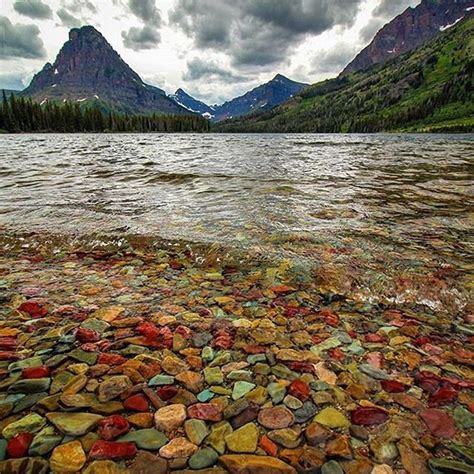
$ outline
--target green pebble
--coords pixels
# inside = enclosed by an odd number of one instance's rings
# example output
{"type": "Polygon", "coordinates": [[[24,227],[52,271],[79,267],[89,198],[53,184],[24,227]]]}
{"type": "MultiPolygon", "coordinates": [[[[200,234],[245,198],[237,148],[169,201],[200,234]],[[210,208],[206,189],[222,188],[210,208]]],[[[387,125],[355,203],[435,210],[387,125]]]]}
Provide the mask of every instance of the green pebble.
{"type": "Polygon", "coordinates": [[[211,448],[207,447],[199,450],[194,454],[190,458],[188,463],[191,468],[196,470],[199,469],[203,469],[214,465],[217,461],[219,454],[211,448]]]}
{"type": "Polygon", "coordinates": [[[202,349],[202,351],[201,356],[204,361],[209,362],[213,360],[215,355],[214,352],[214,351],[211,347],[207,346],[202,349]]]}
{"type": "Polygon", "coordinates": [[[98,357],[98,353],[94,352],[87,352],[80,349],[75,349],[69,353],[69,356],[74,359],[87,364],[90,365],[94,365],[96,362],[98,357]]]}
{"type": "Polygon", "coordinates": [[[339,463],[336,461],[332,460],[328,462],[327,462],[322,466],[321,470],[321,474],[344,474],[344,472],[341,467],[339,463]]]}
{"type": "Polygon", "coordinates": [[[207,389],[202,391],[197,395],[197,398],[199,402],[207,402],[210,400],[214,397],[214,393],[211,390],[207,389]]]}
{"type": "Polygon", "coordinates": [[[199,446],[202,442],[209,434],[209,430],[205,422],[201,420],[195,419],[185,420],[184,429],[187,437],[191,442],[199,446]]]}
{"type": "Polygon", "coordinates": [[[275,405],[281,403],[285,397],[286,391],[286,387],[281,384],[273,382],[269,384],[268,383],[267,389],[268,393],[270,396],[272,400],[275,405]]]}
{"type": "Polygon", "coordinates": [[[247,362],[252,365],[256,364],[258,362],[266,362],[266,358],[265,354],[252,354],[247,357],[247,362]]]}
{"type": "Polygon", "coordinates": [[[0,439],[0,461],[2,461],[6,458],[6,454],[7,442],[5,439],[0,439]]]}
{"type": "Polygon", "coordinates": [[[161,375],[159,374],[150,379],[148,383],[149,386],[170,385],[174,383],[174,377],[169,375],[161,375]]]}
{"type": "Polygon", "coordinates": [[[116,441],[123,442],[132,442],[136,443],[137,447],[141,449],[153,450],[157,450],[163,446],[168,443],[168,439],[165,434],[153,428],[143,429],[132,431],[121,437],[116,441]]]}
{"type": "Polygon", "coordinates": [[[17,371],[21,370],[25,368],[30,368],[41,367],[43,364],[43,360],[40,356],[36,356],[34,357],[33,357],[14,362],[10,364],[9,363],[8,370],[11,372],[17,371]]]}
{"type": "Polygon", "coordinates": [[[222,384],[224,380],[224,376],[220,368],[218,367],[208,367],[204,369],[204,376],[205,380],[208,385],[218,385],[222,384]]]}
{"type": "Polygon", "coordinates": [[[232,393],[232,397],[234,400],[238,400],[244,396],[254,388],[255,388],[255,384],[244,381],[237,381],[234,385],[232,393]]]}

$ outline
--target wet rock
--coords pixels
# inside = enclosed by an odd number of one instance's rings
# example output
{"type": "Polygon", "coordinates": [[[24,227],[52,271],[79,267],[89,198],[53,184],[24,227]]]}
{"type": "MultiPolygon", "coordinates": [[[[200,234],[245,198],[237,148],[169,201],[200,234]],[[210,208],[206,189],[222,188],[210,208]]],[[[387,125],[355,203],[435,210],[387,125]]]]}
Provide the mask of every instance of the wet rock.
{"type": "Polygon", "coordinates": [[[112,400],[131,388],[132,384],[128,376],[119,375],[115,376],[112,376],[102,382],[99,386],[99,392],[98,399],[102,402],[106,402],[112,400]]]}
{"type": "Polygon", "coordinates": [[[33,439],[33,434],[29,433],[19,433],[9,439],[6,449],[9,458],[22,458],[26,456],[28,452],[29,447],[33,439]]]}
{"type": "Polygon", "coordinates": [[[365,426],[376,425],[380,424],[386,421],[389,415],[383,410],[379,408],[375,407],[359,407],[351,413],[351,419],[354,424],[359,425],[365,426]]]}
{"type": "Polygon", "coordinates": [[[403,438],[397,445],[403,467],[411,474],[429,474],[429,470],[427,466],[427,461],[430,457],[429,453],[419,444],[411,438],[403,438]]]}
{"type": "Polygon", "coordinates": [[[435,436],[441,438],[452,438],[456,433],[453,420],[451,416],[443,410],[433,408],[431,409],[427,409],[420,413],[420,416],[426,424],[431,433],[435,436]]]}
{"type": "Polygon", "coordinates": [[[46,415],[47,419],[62,433],[72,436],[80,436],[85,434],[97,425],[98,422],[104,418],[102,416],[88,413],[71,413],[53,412],[46,415]]]}
{"type": "Polygon", "coordinates": [[[71,441],[71,442],[63,444],[54,448],[50,460],[50,466],[53,471],[62,472],[77,472],[81,470],[86,461],[86,456],[81,444],[79,441],[71,441]]]}
{"type": "Polygon", "coordinates": [[[221,421],[222,417],[222,409],[219,405],[211,403],[198,403],[193,405],[188,408],[188,417],[192,418],[209,421],[215,421],[213,422],[221,421]]]}
{"type": "Polygon", "coordinates": [[[181,426],[184,422],[187,416],[186,411],[185,405],[181,404],[174,404],[163,407],[156,411],[155,416],[155,422],[157,429],[166,432],[170,432],[175,430],[181,426]]]}
{"type": "Polygon", "coordinates": [[[15,474],[19,473],[32,474],[47,474],[49,471],[49,465],[48,461],[43,459],[39,457],[27,457],[29,458],[11,459],[4,461],[0,461],[0,472],[7,474],[15,474]]]}
{"type": "Polygon", "coordinates": [[[276,407],[264,409],[259,412],[258,419],[259,424],[269,429],[279,429],[286,428],[290,426],[294,423],[294,416],[292,412],[286,408],[281,406],[276,407]]]}
{"type": "Polygon", "coordinates": [[[225,467],[231,474],[265,474],[269,473],[276,474],[296,474],[296,470],[292,467],[280,460],[276,458],[268,456],[244,455],[225,455],[219,457],[219,463],[225,467]]]}
{"type": "Polygon", "coordinates": [[[320,424],[329,428],[342,428],[350,426],[350,422],[342,413],[335,409],[331,407],[325,408],[315,416],[314,421],[320,424]]]}
{"type": "Polygon", "coordinates": [[[338,462],[333,460],[331,460],[324,464],[321,469],[321,474],[344,474],[344,472],[342,468],[338,462]]]}
{"type": "Polygon", "coordinates": [[[41,392],[47,392],[49,389],[52,380],[49,377],[45,378],[28,379],[20,380],[12,384],[8,389],[8,393],[20,393],[25,394],[41,392]]]}
{"type": "Polygon", "coordinates": [[[315,446],[321,443],[325,443],[328,440],[334,436],[332,431],[329,430],[315,421],[307,426],[305,432],[305,436],[309,445],[311,446],[315,446]]]}
{"type": "Polygon", "coordinates": [[[138,452],[132,463],[131,463],[129,468],[131,473],[144,474],[167,474],[168,470],[168,462],[164,459],[146,451],[138,451],[138,452]]]}
{"type": "Polygon", "coordinates": [[[195,470],[199,469],[203,469],[209,467],[213,465],[217,462],[218,456],[217,452],[210,448],[204,448],[199,450],[194,454],[191,457],[188,462],[190,467],[195,470]]]}
{"type": "Polygon", "coordinates": [[[185,458],[193,455],[198,449],[198,447],[183,437],[178,437],[173,439],[159,450],[160,456],[166,459],[185,458]]]}
{"type": "Polygon", "coordinates": [[[165,434],[153,428],[148,429],[134,430],[120,437],[117,441],[122,442],[131,442],[135,443],[137,447],[141,449],[154,450],[158,450],[168,442],[168,439],[165,434]]]}
{"type": "Polygon", "coordinates": [[[234,452],[241,453],[254,453],[257,447],[258,439],[259,434],[258,429],[254,423],[249,423],[229,434],[225,437],[225,441],[228,449],[234,452]]]}
{"type": "Polygon", "coordinates": [[[186,420],[184,424],[184,429],[187,437],[193,444],[200,445],[209,433],[209,429],[204,421],[196,419],[192,419],[190,420],[186,420]]]}
{"type": "Polygon", "coordinates": [[[41,430],[46,424],[46,420],[41,416],[36,413],[32,413],[14,422],[9,424],[2,430],[2,434],[4,438],[9,439],[22,432],[35,433],[41,430]]]}
{"type": "Polygon", "coordinates": [[[294,428],[288,428],[271,431],[267,434],[270,439],[276,443],[284,447],[288,448],[293,449],[299,446],[302,441],[301,430],[298,426],[294,428]]]}
{"type": "Polygon", "coordinates": [[[214,449],[220,454],[224,454],[226,446],[225,437],[230,434],[233,430],[231,425],[228,422],[224,421],[219,423],[212,425],[210,434],[206,438],[206,444],[210,445],[214,449]]]}

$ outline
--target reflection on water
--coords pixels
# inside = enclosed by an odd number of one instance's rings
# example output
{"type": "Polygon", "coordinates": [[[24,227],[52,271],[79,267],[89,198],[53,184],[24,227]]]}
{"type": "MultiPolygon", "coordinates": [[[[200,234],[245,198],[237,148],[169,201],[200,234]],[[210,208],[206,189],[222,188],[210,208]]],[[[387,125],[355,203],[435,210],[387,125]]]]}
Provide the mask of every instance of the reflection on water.
{"type": "Polygon", "coordinates": [[[8,230],[59,233],[70,236],[100,234],[135,234],[244,248],[247,252],[273,257],[289,257],[304,265],[309,264],[328,291],[341,292],[364,301],[377,301],[383,296],[385,301],[414,302],[438,310],[453,308],[465,311],[472,250],[469,232],[472,226],[474,136],[320,135],[125,135],[6,135],[0,137],[0,223],[8,230]]]}

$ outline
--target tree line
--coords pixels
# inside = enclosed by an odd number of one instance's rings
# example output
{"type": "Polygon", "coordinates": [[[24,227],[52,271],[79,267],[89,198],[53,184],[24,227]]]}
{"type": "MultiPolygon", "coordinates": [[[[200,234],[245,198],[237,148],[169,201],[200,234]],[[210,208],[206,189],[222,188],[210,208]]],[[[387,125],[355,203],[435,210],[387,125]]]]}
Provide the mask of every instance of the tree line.
{"type": "Polygon", "coordinates": [[[0,131],[13,133],[32,132],[66,132],[70,133],[79,132],[199,132],[209,131],[209,121],[199,115],[166,115],[156,114],[146,115],[138,114],[134,115],[111,112],[104,112],[95,107],[81,108],[80,104],[67,101],[62,104],[48,101],[44,105],[34,102],[31,98],[17,97],[12,93],[8,98],[3,90],[0,108],[0,131]]]}

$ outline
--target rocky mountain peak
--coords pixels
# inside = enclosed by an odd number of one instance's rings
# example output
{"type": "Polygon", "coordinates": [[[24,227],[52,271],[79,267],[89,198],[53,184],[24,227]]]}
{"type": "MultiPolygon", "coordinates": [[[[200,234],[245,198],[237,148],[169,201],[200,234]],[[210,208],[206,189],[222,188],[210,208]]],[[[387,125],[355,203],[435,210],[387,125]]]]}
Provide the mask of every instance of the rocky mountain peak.
{"type": "Polygon", "coordinates": [[[378,31],[371,43],[359,53],[343,71],[343,75],[349,73],[367,69],[376,64],[383,64],[391,59],[414,49],[435,37],[465,17],[474,14],[474,0],[422,0],[420,4],[413,8],[408,8],[378,31]]]}

